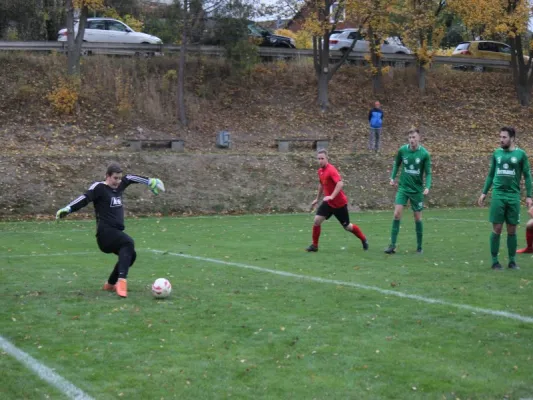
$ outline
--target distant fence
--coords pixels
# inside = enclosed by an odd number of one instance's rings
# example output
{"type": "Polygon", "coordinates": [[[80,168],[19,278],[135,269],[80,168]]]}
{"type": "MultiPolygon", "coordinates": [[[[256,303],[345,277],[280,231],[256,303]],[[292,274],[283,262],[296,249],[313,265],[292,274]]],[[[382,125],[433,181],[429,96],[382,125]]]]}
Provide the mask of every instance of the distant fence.
{"type": "MultiPolygon", "coordinates": [[[[83,50],[95,54],[122,55],[131,55],[179,53],[181,46],[167,45],[135,44],[107,43],[85,43],[81,46],[83,50]]],[[[51,51],[66,52],[68,43],[51,41],[45,42],[34,42],[0,41],[0,51],[51,51]]],[[[502,60],[479,59],[466,57],[436,56],[431,61],[435,64],[445,64],[459,66],[478,66],[486,68],[501,68],[506,69],[510,68],[510,62],[502,60]]],[[[260,57],[289,59],[298,58],[309,58],[313,56],[313,50],[305,49],[294,49],[259,47],[259,53],[260,57]]],[[[191,45],[187,47],[187,52],[215,56],[224,56],[224,48],[216,46],[195,46],[191,45]]],[[[382,58],[383,62],[400,63],[416,63],[415,55],[399,54],[391,54],[383,53],[382,58]]],[[[352,51],[347,59],[353,61],[362,61],[368,53],[352,51]]],[[[339,59],[343,54],[339,51],[330,51],[330,59],[339,59]]]]}

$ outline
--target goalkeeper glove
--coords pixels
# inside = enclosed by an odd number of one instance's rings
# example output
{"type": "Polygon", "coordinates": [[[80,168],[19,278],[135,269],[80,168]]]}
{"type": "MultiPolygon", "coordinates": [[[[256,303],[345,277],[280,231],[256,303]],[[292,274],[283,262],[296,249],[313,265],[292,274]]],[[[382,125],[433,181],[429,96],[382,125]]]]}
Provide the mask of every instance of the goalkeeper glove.
{"type": "Polygon", "coordinates": [[[159,179],[155,178],[150,178],[149,181],[149,186],[151,191],[156,195],[158,195],[160,191],[164,193],[165,189],[163,182],[159,179]]]}
{"type": "Polygon", "coordinates": [[[56,216],[56,220],[58,220],[67,216],[71,211],[70,205],[65,207],[57,211],[56,216]]]}

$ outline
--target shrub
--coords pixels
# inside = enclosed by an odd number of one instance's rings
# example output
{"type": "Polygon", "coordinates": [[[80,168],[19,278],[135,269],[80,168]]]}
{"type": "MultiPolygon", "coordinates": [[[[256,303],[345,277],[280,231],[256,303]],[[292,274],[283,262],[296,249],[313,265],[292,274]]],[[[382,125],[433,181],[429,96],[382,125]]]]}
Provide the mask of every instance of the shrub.
{"type": "Polygon", "coordinates": [[[74,111],[79,99],[80,87],[80,82],[78,78],[72,79],[61,79],[58,85],[52,92],[48,94],[47,98],[57,112],[64,114],[72,114],[74,111]]]}

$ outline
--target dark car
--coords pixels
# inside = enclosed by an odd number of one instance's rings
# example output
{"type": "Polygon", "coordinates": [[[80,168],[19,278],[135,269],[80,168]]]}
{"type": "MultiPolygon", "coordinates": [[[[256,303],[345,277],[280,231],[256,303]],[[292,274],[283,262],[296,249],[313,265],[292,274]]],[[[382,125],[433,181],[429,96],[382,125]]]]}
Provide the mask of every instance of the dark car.
{"type": "Polygon", "coordinates": [[[285,36],[277,35],[255,24],[248,24],[248,30],[250,38],[260,46],[280,47],[289,48],[296,48],[294,39],[285,36]]]}

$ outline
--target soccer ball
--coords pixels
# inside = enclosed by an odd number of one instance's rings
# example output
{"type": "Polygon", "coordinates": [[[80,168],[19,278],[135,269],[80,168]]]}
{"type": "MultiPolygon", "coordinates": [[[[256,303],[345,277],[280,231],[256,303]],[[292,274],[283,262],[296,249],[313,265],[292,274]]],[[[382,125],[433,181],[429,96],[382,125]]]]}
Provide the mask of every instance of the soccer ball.
{"type": "Polygon", "coordinates": [[[152,293],[155,298],[165,298],[169,296],[171,292],[172,288],[172,287],[170,283],[167,279],[163,278],[159,278],[157,279],[156,279],[152,286],[152,293]]]}

